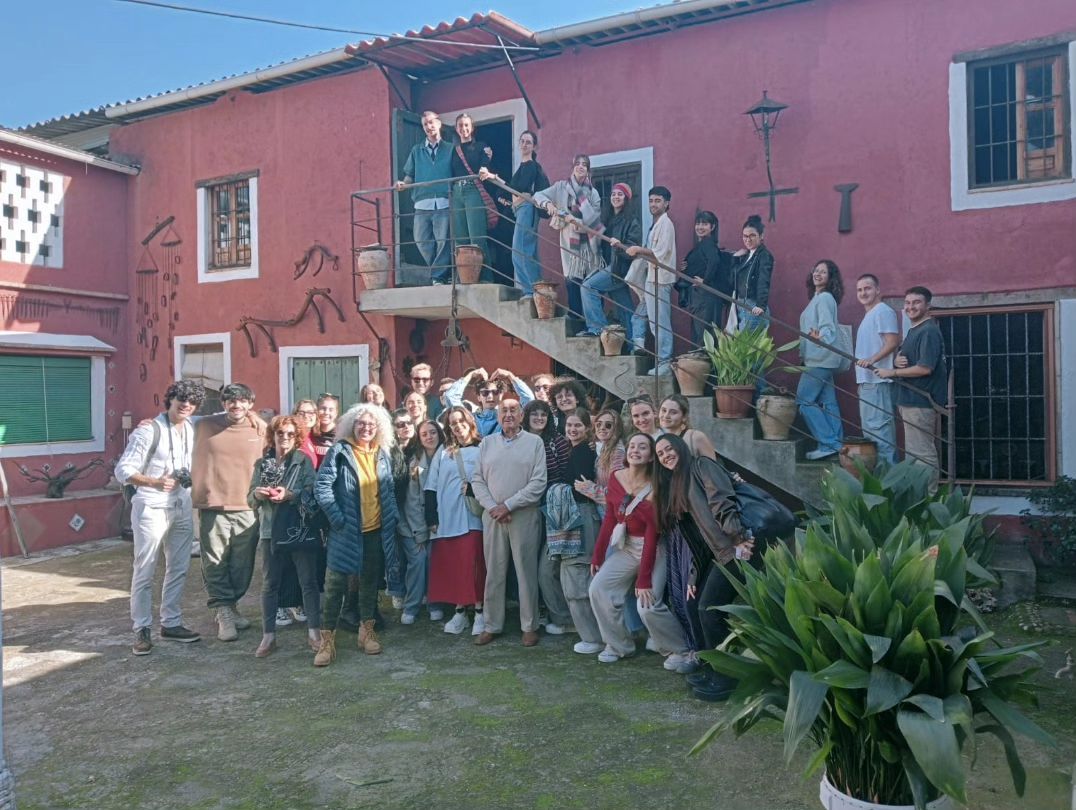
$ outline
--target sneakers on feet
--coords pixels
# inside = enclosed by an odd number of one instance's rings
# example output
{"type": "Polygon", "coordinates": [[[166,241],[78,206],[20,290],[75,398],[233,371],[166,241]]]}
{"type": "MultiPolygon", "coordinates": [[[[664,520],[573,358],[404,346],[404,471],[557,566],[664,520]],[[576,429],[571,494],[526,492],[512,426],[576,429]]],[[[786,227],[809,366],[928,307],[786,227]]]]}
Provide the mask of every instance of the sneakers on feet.
{"type": "Polygon", "coordinates": [[[431,621],[435,622],[439,622],[444,620],[444,611],[441,609],[431,609],[429,612],[429,617],[431,621]]]}
{"type": "Polygon", "coordinates": [[[307,617],[302,607],[297,607],[288,609],[295,622],[302,623],[306,623],[307,617]]]}
{"type": "Polygon", "coordinates": [[[218,640],[225,642],[231,642],[236,640],[238,636],[237,629],[232,610],[226,607],[219,607],[216,612],[216,619],[218,627],[218,640]]]}
{"type": "Polygon", "coordinates": [[[201,639],[200,634],[187,628],[181,624],[174,626],[162,626],[160,629],[160,638],[186,643],[196,642],[201,639]]]}
{"type": "Polygon", "coordinates": [[[681,654],[677,653],[673,653],[666,657],[662,667],[667,671],[678,672],[682,674],[687,674],[694,671],[697,667],[697,663],[691,653],[687,653],[681,654]],[[692,665],[687,669],[680,669],[687,665],[692,665]]]}
{"type": "Polygon", "coordinates": [[[557,636],[565,634],[565,628],[552,622],[547,622],[545,625],[545,631],[547,634],[557,636]]]}
{"type": "Polygon", "coordinates": [[[613,663],[618,662],[621,658],[621,656],[615,652],[607,648],[603,648],[601,652],[598,654],[597,658],[600,663],[613,663]]]}
{"type": "Polygon", "coordinates": [[[655,377],[656,376],[667,376],[672,373],[670,364],[666,362],[667,363],[661,363],[648,371],[647,376],[655,377]]]}
{"type": "Polygon", "coordinates": [[[461,634],[468,628],[469,622],[465,611],[461,611],[455,613],[452,619],[447,622],[444,627],[444,632],[451,634],[461,634]]]}
{"type": "Polygon", "coordinates": [[[393,609],[398,610],[402,610],[404,605],[403,597],[397,596],[392,596],[392,603],[393,609]]]}
{"type": "Polygon", "coordinates": [[[476,613],[475,616],[472,628],[472,635],[477,636],[484,632],[485,628],[484,613],[476,613]]]}
{"type": "Polygon", "coordinates": [[[809,451],[805,455],[806,459],[813,461],[825,459],[838,454],[838,451],[834,450],[828,450],[821,448],[809,451]]]}
{"type": "Polygon", "coordinates": [[[580,654],[592,654],[599,653],[604,649],[602,644],[598,642],[593,642],[579,641],[573,647],[573,651],[580,654]]]}
{"type": "Polygon", "coordinates": [[[153,646],[151,638],[151,632],[149,627],[144,627],[135,632],[135,640],[132,646],[132,653],[137,656],[142,656],[150,654],[153,646]]]}
{"type": "Polygon", "coordinates": [[[416,615],[408,613],[403,613],[401,616],[401,625],[413,625],[416,620],[416,615]]]}
{"type": "Polygon", "coordinates": [[[190,554],[191,558],[200,558],[201,556],[199,543],[196,540],[192,545],[190,554]]]}
{"type": "MultiPolygon", "coordinates": [[[[291,616],[285,608],[278,608],[276,613],[275,624],[280,627],[284,626],[288,626],[292,624],[293,620],[291,616]]],[[[238,621],[237,623],[237,629],[238,627],[238,621]]]]}
{"type": "Polygon", "coordinates": [[[660,649],[656,642],[652,638],[648,638],[646,642],[645,649],[651,652],[657,653],[661,653],[660,649]]]}
{"type": "Polygon", "coordinates": [[[230,610],[234,624],[237,630],[243,630],[247,629],[251,626],[251,622],[240,613],[237,606],[233,606],[228,610],[230,610]]]}

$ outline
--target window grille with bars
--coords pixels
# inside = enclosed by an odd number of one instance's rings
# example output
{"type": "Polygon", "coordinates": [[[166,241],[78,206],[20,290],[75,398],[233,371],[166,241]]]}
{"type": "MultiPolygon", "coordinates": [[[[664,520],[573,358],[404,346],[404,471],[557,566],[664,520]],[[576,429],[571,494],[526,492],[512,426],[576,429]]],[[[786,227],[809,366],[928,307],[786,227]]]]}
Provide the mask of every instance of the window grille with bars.
{"type": "Polygon", "coordinates": [[[251,262],[251,215],[249,178],[212,185],[206,188],[210,210],[208,226],[210,230],[210,269],[219,269],[250,266],[251,262]]]}
{"type": "Polygon", "coordinates": [[[934,312],[941,328],[954,380],[953,406],[956,476],[957,480],[1006,483],[1048,482],[1055,478],[1053,423],[1054,395],[1053,391],[1052,312],[1041,307],[1002,311],[934,312]]]}
{"type": "Polygon", "coordinates": [[[1068,57],[1063,49],[1012,58],[982,61],[969,65],[968,78],[969,122],[969,173],[972,188],[1006,185],[1069,177],[1070,130],[1067,98],[1068,57]]]}

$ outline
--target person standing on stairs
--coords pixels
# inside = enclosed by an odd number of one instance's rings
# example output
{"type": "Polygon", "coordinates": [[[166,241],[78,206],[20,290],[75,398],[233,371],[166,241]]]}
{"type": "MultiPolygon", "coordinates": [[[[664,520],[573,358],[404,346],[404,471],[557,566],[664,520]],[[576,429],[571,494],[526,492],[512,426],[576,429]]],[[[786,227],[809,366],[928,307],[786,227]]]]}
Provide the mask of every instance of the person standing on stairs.
{"type": "Polygon", "coordinates": [[[866,311],[857,331],[855,345],[857,361],[856,375],[858,387],[860,418],[863,435],[877,443],[879,457],[890,465],[897,464],[893,383],[875,372],[894,368],[894,356],[900,344],[900,330],[896,312],[882,301],[879,280],[874,274],[867,273],[860,276],[856,285],[857,299],[866,311]]]}
{"type": "Polygon", "coordinates": [[[675,228],[668,214],[671,201],[671,191],[663,186],[656,186],[648,191],[648,202],[653,221],[644,246],[627,247],[626,252],[631,259],[642,257],[649,261],[642,298],[633,317],[633,336],[637,352],[644,347],[643,337],[647,324],[655,342],[655,364],[649,373],[650,377],[670,375],[673,346],[671,291],[677,277],[672,269],[677,266],[675,228]]]}
{"type": "Polygon", "coordinates": [[[627,247],[637,246],[642,243],[641,223],[631,203],[633,195],[628,183],[617,183],[612,188],[607,205],[603,209],[602,221],[605,227],[604,234],[610,241],[602,240],[601,249],[603,265],[586,279],[582,288],[582,306],[587,328],[581,334],[598,336],[608,323],[604,309],[604,302],[606,298],[613,303],[615,318],[624,328],[626,336],[630,334],[632,316],[635,308],[628,285],[625,280],[632,261],[626,252],[627,247]],[[620,248],[613,248],[613,240],[619,244],[620,248]]]}
{"type": "MultiPolygon", "coordinates": [[[[489,193],[477,178],[462,180],[455,180],[451,205],[455,245],[473,245],[482,249],[483,259],[482,277],[484,281],[491,274],[492,254],[488,240],[487,208],[483,196],[483,192],[489,193]]],[[[487,168],[493,156],[492,150],[485,142],[474,140],[475,128],[471,115],[462,112],[456,119],[455,126],[459,139],[451,153],[452,176],[458,178],[478,174],[482,168],[487,168]]]]}
{"type": "Polygon", "coordinates": [[[731,255],[720,248],[718,243],[719,221],[712,211],[701,211],[696,214],[695,227],[696,242],[679,268],[689,279],[679,279],[674,286],[680,291],[680,306],[688,311],[691,322],[692,350],[703,346],[703,333],[716,325],[723,326],[726,300],[702,288],[702,284],[728,295],[732,293],[731,255]]]}
{"type": "MultiPolygon", "coordinates": [[[[841,362],[840,356],[818,344],[800,338],[800,351],[803,369],[797,388],[796,400],[801,415],[818,446],[805,454],[808,460],[818,460],[839,454],[843,441],[843,428],[833,380],[841,362]]],[[[799,330],[830,346],[838,340],[837,309],[844,291],[839,269],[833,261],[825,259],[817,262],[806,281],[809,303],[800,316],[799,330]]]]}
{"type": "Polygon", "coordinates": [[[426,139],[412,147],[404,166],[404,178],[396,184],[399,191],[412,182],[422,183],[441,180],[446,182],[420,186],[411,191],[414,210],[413,233],[416,245],[423,259],[431,271],[431,284],[446,284],[450,279],[452,269],[449,221],[449,181],[453,173],[453,147],[441,138],[442,123],[436,111],[424,111],[421,120],[426,139]]]}

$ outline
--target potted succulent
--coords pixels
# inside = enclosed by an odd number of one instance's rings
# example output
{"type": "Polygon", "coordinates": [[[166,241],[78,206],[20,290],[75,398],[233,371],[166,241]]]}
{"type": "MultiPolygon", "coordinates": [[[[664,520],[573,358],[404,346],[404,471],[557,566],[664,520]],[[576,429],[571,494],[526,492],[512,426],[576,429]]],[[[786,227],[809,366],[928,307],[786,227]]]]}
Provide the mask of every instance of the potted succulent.
{"type": "Polygon", "coordinates": [[[744,418],[749,414],[757,382],[774,361],[774,343],[765,325],[752,329],[745,329],[732,334],[716,329],[703,332],[704,349],[714,369],[715,398],[718,416],[722,418],[744,418]]]}
{"type": "Polygon", "coordinates": [[[1042,664],[1032,644],[1000,649],[966,596],[968,515],[938,530],[925,530],[904,515],[904,507],[920,506],[937,518],[943,510],[917,489],[920,481],[905,462],[886,472],[903,485],[875,492],[841,469],[833,471],[824,483],[832,510],[827,520],[813,520],[791,548],[778,544],[765,551],[762,569],[740,564],[745,580],[735,585],[744,603],[728,606],[732,633],[719,650],[700,654],[718,671],[739,681],[720,720],[694,748],[697,752],[721,732],[745,733],[767,717],[783,722],[786,761],[807,737],[818,747],[807,772],[824,768],[820,796],[827,810],[878,808],[950,808],[967,801],[965,750],[973,751],[978,734],[993,734],[1003,743],[1017,794],[1023,794],[1025,775],[1013,740],[1015,733],[1050,744],[1050,738],[1013,706],[1036,702],[1029,676],[1042,664]],[[898,517],[893,531],[878,534],[861,519],[878,508],[898,517]]]}

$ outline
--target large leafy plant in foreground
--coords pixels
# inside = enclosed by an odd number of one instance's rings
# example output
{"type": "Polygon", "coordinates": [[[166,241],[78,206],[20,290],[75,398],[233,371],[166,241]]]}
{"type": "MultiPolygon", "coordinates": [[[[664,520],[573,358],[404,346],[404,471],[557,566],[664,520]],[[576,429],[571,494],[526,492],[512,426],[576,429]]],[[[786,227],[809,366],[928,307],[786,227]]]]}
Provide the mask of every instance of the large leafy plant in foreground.
{"type": "MultiPolygon", "coordinates": [[[[739,735],[771,717],[783,723],[786,759],[790,760],[804,738],[810,738],[819,749],[807,765],[810,773],[824,765],[828,780],[845,794],[864,801],[920,807],[944,793],[965,804],[965,749],[974,757],[977,734],[994,734],[1003,744],[1017,793],[1022,795],[1026,778],[1015,747],[1014,733],[1049,743],[1049,737],[1016,709],[1014,704],[1035,705],[1029,677],[1042,665],[1033,644],[999,649],[965,596],[967,574],[966,517],[929,534],[902,517],[887,535],[874,536],[862,520],[862,504],[836,499],[827,521],[812,521],[791,550],[781,544],[767,550],[761,570],[742,564],[745,582],[735,584],[744,604],[727,605],[732,633],[722,649],[701,654],[716,670],[740,680],[721,718],[694,748],[696,752],[728,729],[739,735]]],[[[872,507],[903,511],[907,504],[877,501],[883,494],[859,493],[872,507]]]]}

